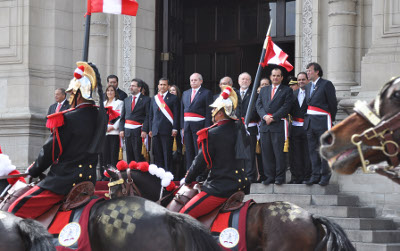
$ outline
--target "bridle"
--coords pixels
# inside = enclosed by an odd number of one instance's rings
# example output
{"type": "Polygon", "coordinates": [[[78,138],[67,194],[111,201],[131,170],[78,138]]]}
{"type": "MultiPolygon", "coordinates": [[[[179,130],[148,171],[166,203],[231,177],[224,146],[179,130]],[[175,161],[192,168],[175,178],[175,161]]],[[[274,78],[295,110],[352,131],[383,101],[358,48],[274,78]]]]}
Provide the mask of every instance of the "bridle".
{"type": "Polygon", "coordinates": [[[134,182],[131,176],[131,171],[128,167],[128,169],[126,169],[127,177],[125,181],[120,171],[116,171],[117,174],[119,178],[118,180],[114,181],[108,183],[109,191],[109,193],[105,195],[111,199],[111,188],[115,186],[120,185],[121,187],[123,196],[137,196],[142,197],[142,195],[140,191],[134,182]]]}
{"type": "Polygon", "coordinates": [[[362,151],[362,145],[366,139],[368,141],[376,138],[379,142],[379,145],[372,146],[372,150],[380,150],[388,157],[390,166],[387,167],[386,170],[392,170],[399,165],[400,161],[398,156],[399,152],[399,144],[393,140],[393,133],[400,128],[400,113],[399,113],[384,121],[380,115],[381,95],[391,86],[392,80],[384,86],[379,93],[374,102],[374,108],[370,107],[367,102],[358,100],[355,104],[354,111],[370,123],[372,126],[361,133],[352,135],[351,142],[357,147],[361,162],[363,172],[366,173],[372,172],[366,167],[370,164],[369,160],[366,160],[362,151]]]}

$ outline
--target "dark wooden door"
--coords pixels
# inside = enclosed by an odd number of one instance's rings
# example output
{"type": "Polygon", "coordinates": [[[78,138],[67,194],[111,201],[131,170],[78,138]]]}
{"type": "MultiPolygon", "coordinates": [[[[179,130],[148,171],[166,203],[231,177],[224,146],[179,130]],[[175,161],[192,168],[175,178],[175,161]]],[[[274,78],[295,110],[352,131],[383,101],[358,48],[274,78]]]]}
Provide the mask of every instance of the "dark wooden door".
{"type": "MultiPolygon", "coordinates": [[[[195,72],[202,74],[204,81],[203,85],[215,93],[219,92],[218,82],[223,76],[230,76],[233,80],[236,88],[238,75],[242,72],[249,72],[254,79],[270,18],[270,1],[275,9],[275,14],[277,10],[275,0],[158,0],[157,5],[158,20],[157,35],[157,50],[159,55],[156,59],[156,78],[165,77],[169,78],[171,83],[176,85],[183,91],[190,88],[189,81],[190,75],[195,72]]],[[[285,37],[276,41],[279,46],[281,42],[287,43],[294,53],[294,35],[292,39],[285,37]]],[[[269,73],[267,69],[262,75],[266,77],[269,73]]],[[[279,2],[288,0],[277,0],[279,2]]]]}

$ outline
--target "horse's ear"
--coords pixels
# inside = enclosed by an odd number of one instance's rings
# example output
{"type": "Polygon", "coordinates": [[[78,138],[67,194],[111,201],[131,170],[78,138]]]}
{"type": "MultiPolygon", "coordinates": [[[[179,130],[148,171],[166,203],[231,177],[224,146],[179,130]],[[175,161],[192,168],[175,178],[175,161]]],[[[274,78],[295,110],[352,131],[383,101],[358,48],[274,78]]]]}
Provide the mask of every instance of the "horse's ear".
{"type": "Polygon", "coordinates": [[[110,177],[112,179],[116,179],[114,180],[118,179],[118,173],[117,175],[118,170],[115,168],[111,166],[107,166],[109,167],[105,170],[105,174],[106,172],[110,177]]]}

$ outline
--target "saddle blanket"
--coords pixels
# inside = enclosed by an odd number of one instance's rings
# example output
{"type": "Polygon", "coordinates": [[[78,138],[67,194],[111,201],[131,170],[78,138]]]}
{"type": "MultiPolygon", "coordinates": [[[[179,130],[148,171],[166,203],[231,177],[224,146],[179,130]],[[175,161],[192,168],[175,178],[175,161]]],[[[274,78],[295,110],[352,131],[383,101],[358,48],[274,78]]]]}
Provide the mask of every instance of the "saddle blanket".
{"type": "Polygon", "coordinates": [[[91,200],[86,205],[76,209],[68,211],[59,211],[50,225],[48,231],[53,237],[53,243],[56,247],[57,251],[91,251],[90,243],[88,233],[88,223],[91,207],[98,201],[103,199],[101,198],[96,198],[91,200]]]}
{"type": "Polygon", "coordinates": [[[247,251],[246,242],[246,228],[247,216],[248,208],[254,203],[253,199],[246,202],[241,208],[234,211],[219,213],[212,225],[210,230],[212,235],[217,241],[223,250],[238,251],[247,251]]]}

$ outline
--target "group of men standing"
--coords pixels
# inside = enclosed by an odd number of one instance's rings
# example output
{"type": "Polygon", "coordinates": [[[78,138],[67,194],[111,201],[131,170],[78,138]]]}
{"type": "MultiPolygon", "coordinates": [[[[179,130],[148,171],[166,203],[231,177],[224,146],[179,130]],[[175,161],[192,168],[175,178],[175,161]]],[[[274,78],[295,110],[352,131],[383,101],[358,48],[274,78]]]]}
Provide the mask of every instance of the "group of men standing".
{"type": "MultiPolygon", "coordinates": [[[[261,182],[266,185],[273,183],[279,185],[285,183],[286,159],[283,151],[285,142],[290,137],[290,153],[291,157],[290,166],[292,177],[290,183],[311,185],[313,184],[328,185],[331,174],[328,165],[318,154],[320,136],[331,127],[332,123],[335,119],[337,108],[336,92],[332,82],[322,78],[323,71],[319,63],[310,63],[307,67],[307,72],[298,72],[297,79],[300,88],[294,91],[286,85],[282,84],[284,78],[280,68],[273,69],[270,76],[271,85],[261,89],[257,99],[256,104],[250,115],[250,122],[247,128],[250,139],[250,160],[245,163],[247,176],[251,182],[261,182]],[[256,150],[257,138],[259,138],[262,160],[256,161],[256,150]],[[256,165],[258,161],[258,171],[256,165]]],[[[121,138],[125,138],[127,161],[145,161],[141,153],[143,140],[149,135],[152,139],[152,145],[155,164],[168,170],[172,170],[172,149],[174,138],[180,133],[186,149],[186,169],[188,170],[198,152],[197,133],[201,129],[212,125],[210,105],[220,94],[212,95],[210,90],[202,87],[203,79],[200,73],[193,73],[190,77],[190,88],[183,93],[181,100],[175,95],[169,93],[169,81],[165,78],[161,78],[158,83],[158,93],[151,98],[143,94],[144,82],[139,79],[133,79],[129,87],[131,95],[127,96],[125,92],[118,88],[118,78],[111,74],[107,79],[108,84],[116,86],[120,99],[124,101],[119,129],[121,138]]],[[[236,116],[243,119],[246,115],[251,95],[250,87],[252,80],[250,74],[244,72],[238,76],[239,90],[234,89],[238,97],[238,107],[236,111],[236,116]]],[[[56,89],[55,96],[57,102],[49,108],[49,114],[69,108],[65,99],[65,89],[56,89]]],[[[221,89],[225,86],[234,86],[231,78],[227,76],[221,79],[219,85],[221,89]]]]}

